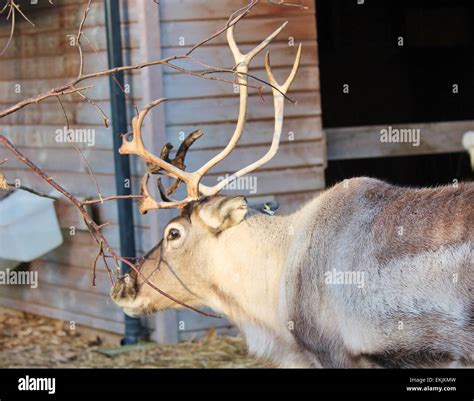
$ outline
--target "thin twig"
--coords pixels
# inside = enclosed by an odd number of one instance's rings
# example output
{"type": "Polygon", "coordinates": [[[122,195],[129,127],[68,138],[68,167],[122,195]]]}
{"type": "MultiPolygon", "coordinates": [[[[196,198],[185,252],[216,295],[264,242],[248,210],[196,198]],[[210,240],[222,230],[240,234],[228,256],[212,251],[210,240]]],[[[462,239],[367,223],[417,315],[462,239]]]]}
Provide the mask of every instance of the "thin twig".
{"type": "Polygon", "coordinates": [[[95,258],[93,265],[93,274],[92,285],[95,286],[96,286],[96,273],[97,263],[99,259],[103,254],[103,245],[101,241],[99,244],[98,252],[95,258]]]}
{"type": "MultiPolygon", "coordinates": [[[[133,97],[129,94],[114,75],[111,75],[112,79],[130,103],[131,103],[135,110],[139,110],[137,109],[139,108],[135,105],[133,97]]],[[[107,65],[107,61],[103,55],[97,48],[93,43],[87,36],[88,35],[83,34],[83,36],[86,40],[91,48],[97,56],[101,59],[102,63],[106,66],[107,65]]]]}
{"type": "Polygon", "coordinates": [[[85,90],[94,86],[92,85],[76,88],[72,86],[67,85],[63,87],[58,89],[53,89],[49,91],[21,101],[0,113],[0,119],[27,106],[32,104],[36,104],[48,98],[71,94],[76,92],[85,90]]]}
{"type": "Polygon", "coordinates": [[[110,120],[101,107],[87,96],[80,91],[75,92],[85,101],[97,109],[103,120],[104,124],[105,127],[108,128],[110,124],[110,120]]]}
{"type": "Polygon", "coordinates": [[[23,12],[18,4],[16,4],[14,0],[7,0],[5,5],[0,12],[1,15],[8,7],[9,9],[6,19],[9,20],[11,16],[11,24],[10,33],[6,43],[0,54],[1,57],[6,51],[8,49],[13,38],[14,33],[16,24],[16,20],[15,16],[17,11],[28,23],[35,27],[35,25],[23,12]]]}
{"type": "Polygon", "coordinates": [[[87,6],[86,7],[84,11],[83,17],[79,25],[78,32],[76,38],[77,47],[78,47],[80,63],[78,75],[77,77],[80,78],[83,74],[84,64],[84,60],[82,48],[81,43],[81,38],[83,34],[83,28],[89,12],[90,10],[92,0],[88,0],[87,6]]]}
{"type": "Polygon", "coordinates": [[[188,57],[195,50],[200,47],[209,42],[218,36],[225,32],[231,27],[235,25],[250,12],[253,7],[260,1],[256,0],[251,0],[250,4],[249,4],[234,12],[229,18],[225,26],[207,38],[199,42],[192,47],[186,54],[188,57]],[[240,13],[240,14],[236,19],[234,16],[240,13]]]}
{"type": "Polygon", "coordinates": [[[103,197],[99,199],[87,200],[80,202],[84,205],[102,204],[103,203],[109,201],[123,199],[141,199],[146,197],[143,195],[114,195],[116,196],[104,197],[103,197]]]}
{"type": "MultiPolygon", "coordinates": [[[[7,2],[7,5],[10,4],[9,16],[8,14],[7,19],[9,19],[10,14],[12,14],[12,18],[11,25],[10,34],[6,44],[0,53],[0,56],[4,56],[3,55],[6,51],[8,49],[13,37],[15,28],[15,12],[12,7],[11,5],[11,0],[10,1],[10,2],[7,2]]],[[[1,10],[3,12],[5,8],[1,10]]]]}
{"type": "Polygon", "coordinates": [[[53,195],[48,195],[35,190],[26,186],[20,185],[18,186],[14,183],[7,183],[8,187],[9,187],[13,189],[20,189],[38,196],[51,199],[53,200],[57,200],[57,197],[51,196],[53,195]]]}
{"type": "MultiPolygon", "coordinates": [[[[202,78],[209,80],[222,82],[234,85],[237,83],[233,80],[229,80],[216,77],[206,77],[205,75],[213,73],[229,73],[236,74],[236,71],[230,69],[226,69],[216,68],[212,71],[207,71],[203,73],[196,72],[189,70],[183,68],[171,63],[166,63],[166,65],[182,73],[192,76],[202,78]]],[[[252,89],[258,90],[262,87],[249,84],[241,84],[252,89]]],[[[251,76],[248,74],[240,74],[242,75],[251,76]]],[[[189,58],[195,61],[191,56],[189,58]]]]}
{"type": "MultiPolygon", "coordinates": [[[[213,68],[213,69],[207,71],[203,71],[202,74],[204,76],[208,74],[223,73],[232,73],[238,76],[246,76],[257,81],[274,89],[284,96],[285,99],[291,103],[296,103],[296,100],[293,99],[286,94],[282,92],[279,88],[269,82],[254,75],[249,73],[244,73],[235,71],[235,67],[231,69],[224,68],[220,68],[209,66],[213,68]]],[[[262,86],[254,86],[246,84],[247,87],[256,89],[260,93],[262,86]]],[[[201,63],[197,61],[200,65],[206,66],[206,64],[201,63]]],[[[234,82],[236,84],[241,85],[245,84],[241,84],[234,82]]]]}
{"type": "Polygon", "coordinates": [[[268,3],[274,5],[280,6],[293,7],[302,9],[307,10],[308,8],[309,7],[300,4],[288,3],[283,0],[267,0],[268,3]]]}
{"type": "MultiPolygon", "coordinates": [[[[88,160],[84,154],[74,141],[74,138],[70,138],[73,146],[76,151],[80,156],[83,160],[85,164],[89,174],[93,180],[95,184],[99,197],[101,197],[101,192],[99,184],[97,179],[95,175],[92,170],[92,169],[88,160]]],[[[69,120],[66,112],[60,97],[58,95],[57,97],[58,101],[61,107],[66,119],[67,126],[66,126],[68,131],[70,129],[69,120]]],[[[76,92],[79,93],[81,92],[76,92]]]]}

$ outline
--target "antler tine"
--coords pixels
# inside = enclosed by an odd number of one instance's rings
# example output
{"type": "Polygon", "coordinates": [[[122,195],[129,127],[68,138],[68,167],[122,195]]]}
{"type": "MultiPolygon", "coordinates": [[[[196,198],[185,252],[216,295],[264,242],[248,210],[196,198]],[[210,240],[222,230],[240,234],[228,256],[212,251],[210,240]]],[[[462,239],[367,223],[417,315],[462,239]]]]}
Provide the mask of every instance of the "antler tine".
{"type": "Polygon", "coordinates": [[[283,85],[278,84],[275,78],[271,68],[270,61],[270,52],[267,52],[265,59],[265,67],[267,75],[269,79],[269,83],[273,86],[273,92],[283,92],[279,95],[286,94],[291,84],[294,80],[298,71],[301,59],[302,49],[302,44],[299,44],[296,57],[290,74],[287,79],[283,85]]]}
{"type": "Polygon", "coordinates": [[[300,64],[301,58],[302,45],[300,43],[292,69],[289,76],[283,85],[280,85],[276,80],[271,69],[270,62],[270,53],[267,52],[265,60],[265,66],[269,81],[273,87],[273,91],[275,115],[275,122],[274,133],[271,145],[269,149],[265,155],[255,162],[249,165],[223,180],[214,186],[206,189],[207,195],[214,195],[221,191],[227,185],[236,179],[253,171],[265,164],[274,157],[278,150],[282,131],[284,110],[284,94],[286,94],[296,75],[300,64]]]}
{"type": "Polygon", "coordinates": [[[256,47],[250,51],[245,55],[246,60],[249,62],[259,53],[266,48],[287,25],[289,21],[285,21],[281,26],[270,35],[256,47]]]}
{"type": "Polygon", "coordinates": [[[230,26],[227,30],[227,35],[226,35],[229,47],[234,57],[235,62],[237,66],[242,65],[247,67],[253,58],[257,55],[271,43],[286,26],[289,23],[286,21],[277,29],[258,45],[251,50],[247,54],[242,54],[238,47],[235,39],[234,32],[235,21],[241,17],[239,16],[230,22],[230,26]]]}
{"type": "MultiPolygon", "coordinates": [[[[139,210],[141,214],[146,214],[148,211],[157,209],[178,208],[182,208],[191,202],[198,198],[188,195],[185,199],[181,200],[173,200],[171,199],[159,202],[156,201],[151,195],[148,188],[148,184],[150,173],[146,173],[142,178],[141,183],[141,193],[144,197],[139,199],[138,203],[139,205],[139,210]]],[[[160,188],[160,192],[163,190],[160,188]]],[[[167,197],[164,199],[168,199],[167,197]]]]}
{"type": "Polygon", "coordinates": [[[199,130],[194,131],[187,136],[182,142],[179,147],[175,157],[173,160],[173,164],[174,164],[181,169],[185,170],[186,166],[184,163],[185,158],[189,149],[195,141],[204,135],[203,131],[199,129],[199,130]]]}
{"type": "MultiPolygon", "coordinates": [[[[227,31],[227,40],[235,60],[236,64],[236,71],[238,83],[240,87],[239,96],[240,101],[239,106],[239,113],[235,130],[229,142],[224,149],[201,167],[195,173],[201,178],[212,168],[230,154],[237,144],[244,131],[247,114],[248,90],[248,76],[247,76],[249,64],[253,58],[269,45],[274,38],[285,28],[288,22],[286,21],[263,41],[257,46],[245,54],[241,53],[235,40],[234,33],[234,27],[232,24],[227,31]]],[[[202,194],[208,195],[208,187],[200,184],[199,189],[202,194]]]]}
{"type": "MultiPolygon", "coordinates": [[[[163,201],[170,202],[174,201],[174,199],[171,199],[168,194],[168,189],[164,188],[160,177],[158,177],[157,180],[157,186],[159,190],[160,194],[160,195],[163,201]]],[[[177,178],[175,182],[176,187],[179,186],[180,181],[177,178]]]]}
{"type": "MultiPolygon", "coordinates": [[[[174,158],[172,159],[169,158],[169,153],[173,147],[173,145],[169,143],[165,144],[162,149],[160,154],[160,158],[170,163],[174,166],[184,171],[186,170],[185,159],[188,151],[195,141],[204,135],[203,130],[196,130],[191,133],[183,140],[178,149],[174,158]]],[[[173,194],[178,188],[181,182],[180,178],[175,178],[175,181],[166,189],[161,185],[161,181],[158,179],[158,185],[160,189],[160,193],[163,200],[168,200],[168,196],[173,194]]],[[[153,174],[171,175],[169,173],[165,173],[164,170],[157,166],[147,163],[148,171],[153,174]]]]}

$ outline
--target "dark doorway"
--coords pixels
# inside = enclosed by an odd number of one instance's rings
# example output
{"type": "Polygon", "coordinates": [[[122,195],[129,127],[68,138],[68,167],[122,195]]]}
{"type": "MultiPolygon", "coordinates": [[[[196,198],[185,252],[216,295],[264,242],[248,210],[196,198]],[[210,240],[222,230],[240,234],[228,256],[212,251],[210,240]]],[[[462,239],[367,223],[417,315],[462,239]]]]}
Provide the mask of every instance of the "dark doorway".
{"type": "MultiPolygon", "coordinates": [[[[400,124],[468,120],[474,120],[474,0],[316,0],[323,128],[363,126],[382,124],[400,124]]],[[[466,179],[472,176],[467,155],[463,153],[453,154],[336,161],[328,161],[327,178],[328,184],[350,176],[367,175],[395,181],[401,184],[432,185],[456,179],[466,179]]]]}
{"type": "Polygon", "coordinates": [[[369,176],[382,179],[391,183],[406,186],[432,186],[455,183],[454,180],[461,181],[465,181],[471,179],[472,175],[470,168],[470,161],[467,153],[456,153],[452,154],[444,154],[382,158],[373,158],[349,160],[329,161],[326,176],[326,185],[329,187],[347,178],[362,176],[369,176]]]}

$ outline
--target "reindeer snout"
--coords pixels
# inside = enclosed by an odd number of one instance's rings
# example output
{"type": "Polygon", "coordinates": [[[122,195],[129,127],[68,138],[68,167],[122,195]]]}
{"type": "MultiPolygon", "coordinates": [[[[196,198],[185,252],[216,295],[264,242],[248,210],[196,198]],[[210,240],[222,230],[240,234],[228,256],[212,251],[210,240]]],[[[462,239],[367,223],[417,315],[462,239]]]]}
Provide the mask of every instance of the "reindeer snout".
{"type": "Polygon", "coordinates": [[[136,278],[134,275],[126,274],[124,276],[117,278],[112,289],[111,293],[111,297],[115,302],[119,304],[119,305],[125,301],[129,301],[134,300],[137,295],[137,287],[136,278]]]}

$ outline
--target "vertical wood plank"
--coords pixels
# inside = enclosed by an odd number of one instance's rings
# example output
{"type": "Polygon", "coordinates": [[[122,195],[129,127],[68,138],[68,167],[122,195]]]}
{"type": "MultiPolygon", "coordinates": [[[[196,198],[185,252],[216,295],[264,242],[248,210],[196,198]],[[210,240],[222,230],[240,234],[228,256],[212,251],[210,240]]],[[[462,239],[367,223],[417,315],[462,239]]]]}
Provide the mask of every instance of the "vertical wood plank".
{"type": "MultiPolygon", "coordinates": [[[[139,0],[135,5],[138,9],[140,24],[141,55],[143,60],[156,60],[161,58],[160,17],[158,6],[150,7],[150,0],[139,0]]],[[[159,154],[162,147],[166,142],[166,131],[164,107],[157,106],[148,114],[144,127],[144,137],[145,145],[155,154],[159,154]]],[[[154,317],[152,339],[160,343],[174,343],[178,342],[177,321],[176,311],[171,310],[158,313],[154,317]]],[[[163,85],[162,70],[160,66],[154,66],[142,70],[143,94],[142,92],[143,105],[154,99],[163,97],[163,85]]],[[[149,212],[152,243],[158,243],[163,229],[169,217],[169,212],[161,211],[149,212]]],[[[155,186],[149,185],[155,197],[159,197],[155,186]]]]}

